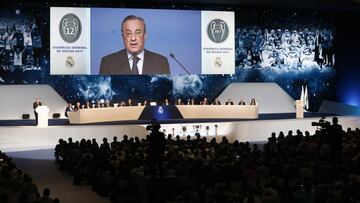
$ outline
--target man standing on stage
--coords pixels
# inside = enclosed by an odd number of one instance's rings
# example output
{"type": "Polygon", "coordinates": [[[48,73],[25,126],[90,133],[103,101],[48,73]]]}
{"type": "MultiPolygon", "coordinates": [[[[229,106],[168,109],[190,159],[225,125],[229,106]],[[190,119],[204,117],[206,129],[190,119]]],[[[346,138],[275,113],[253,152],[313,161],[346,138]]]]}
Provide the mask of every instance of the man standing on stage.
{"type": "Polygon", "coordinates": [[[42,104],[39,99],[40,98],[36,98],[36,100],[33,104],[33,107],[36,121],[36,125],[38,125],[38,112],[37,114],[36,109],[37,107],[42,105],[42,104]]]}

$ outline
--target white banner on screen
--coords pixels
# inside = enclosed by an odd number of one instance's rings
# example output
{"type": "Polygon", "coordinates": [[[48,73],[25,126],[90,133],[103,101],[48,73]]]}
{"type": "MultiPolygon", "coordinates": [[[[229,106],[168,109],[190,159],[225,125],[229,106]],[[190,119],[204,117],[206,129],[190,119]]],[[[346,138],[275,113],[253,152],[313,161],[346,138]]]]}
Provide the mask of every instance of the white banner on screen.
{"type": "Polygon", "coordinates": [[[90,8],[50,7],[50,12],[50,74],[59,74],[63,75],[72,74],[90,74],[90,23],[90,8]]]}
{"type": "Polygon", "coordinates": [[[235,57],[234,26],[235,28],[234,19],[234,12],[210,11],[201,11],[201,35],[202,43],[201,48],[202,55],[202,74],[235,74],[235,57]]]}

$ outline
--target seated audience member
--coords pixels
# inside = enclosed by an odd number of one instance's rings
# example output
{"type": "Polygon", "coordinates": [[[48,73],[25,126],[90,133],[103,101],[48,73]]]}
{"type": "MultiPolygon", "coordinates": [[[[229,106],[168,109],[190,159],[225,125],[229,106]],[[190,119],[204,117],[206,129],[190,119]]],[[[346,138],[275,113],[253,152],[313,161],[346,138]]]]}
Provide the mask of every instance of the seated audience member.
{"type": "Polygon", "coordinates": [[[134,105],[131,98],[129,98],[126,104],[126,106],[133,106],[134,105]]]}
{"type": "Polygon", "coordinates": [[[255,102],[255,98],[252,98],[250,104],[251,105],[257,105],[256,100],[255,102]]]}
{"type": "Polygon", "coordinates": [[[221,105],[221,103],[216,97],[212,104],[215,105],[221,105]]]}
{"type": "Polygon", "coordinates": [[[176,101],[176,105],[183,105],[183,103],[181,99],[180,98],[176,101]]]}
{"type": "Polygon", "coordinates": [[[72,106],[71,102],[68,102],[68,104],[65,109],[65,116],[68,117],[67,111],[68,112],[73,112],[74,110],[73,106],[72,106]]]}
{"type": "Polygon", "coordinates": [[[168,99],[166,98],[163,104],[165,106],[169,106],[170,104],[168,99]]]}
{"type": "Polygon", "coordinates": [[[239,103],[239,105],[246,105],[246,104],[242,98],[239,103]]]}
{"type": "Polygon", "coordinates": [[[43,191],[43,196],[39,198],[39,203],[52,203],[53,201],[52,197],[51,199],[50,196],[50,190],[49,188],[45,188],[43,191]]]}
{"type": "Polygon", "coordinates": [[[74,106],[74,111],[77,111],[81,109],[82,108],[80,102],[77,102],[75,108],[74,106]]]}
{"type": "Polygon", "coordinates": [[[114,105],[108,100],[106,100],[104,106],[105,107],[114,107],[114,105]]]}
{"type": "Polygon", "coordinates": [[[234,104],[232,100],[229,98],[227,102],[226,101],[225,105],[233,105],[234,104]]]}
{"type": "Polygon", "coordinates": [[[120,143],[121,142],[117,141],[117,136],[114,136],[113,139],[113,143],[112,141],[110,145],[112,150],[117,149],[120,147],[120,143]]]}
{"type": "Polygon", "coordinates": [[[33,183],[32,179],[29,175],[25,174],[23,178],[23,182],[24,182],[20,190],[19,195],[19,202],[37,202],[38,200],[38,195],[39,195],[37,186],[33,183]],[[25,200],[26,201],[21,201],[21,200],[25,200]]]}
{"type": "Polygon", "coordinates": [[[200,102],[201,105],[209,105],[207,97],[204,97],[203,101],[200,102]]]}
{"type": "Polygon", "coordinates": [[[93,107],[88,100],[87,102],[86,100],[86,103],[83,108],[86,109],[93,108],[93,107]]]}
{"type": "Polygon", "coordinates": [[[146,100],[144,100],[143,105],[144,106],[149,106],[151,104],[146,100]]]}

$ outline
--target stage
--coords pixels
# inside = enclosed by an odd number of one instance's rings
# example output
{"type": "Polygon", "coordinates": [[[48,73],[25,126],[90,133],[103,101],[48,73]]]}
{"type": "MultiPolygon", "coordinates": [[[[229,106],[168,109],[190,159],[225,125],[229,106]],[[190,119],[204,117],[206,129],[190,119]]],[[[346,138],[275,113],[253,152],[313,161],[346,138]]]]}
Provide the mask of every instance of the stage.
{"type": "MultiPolygon", "coordinates": [[[[105,136],[111,142],[114,136],[118,136],[118,140],[122,140],[122,136],[126,134],[130,137],[134,137],[145,138],[149,133],[146,129],[146,125],[150,124],[150,120],[141,120],[110,122],[82,125],[69,124],[67,119],[49,119],[49,127],[43,128],[34,126],[35,120],[0,120],[0,149],[5,152],[24,151],[42,149],[53,149],[60,139],[67,139],[71,136],[74,141],[79,140],[83,138],[88,139],[96,138],[99,144],[105,136]]],[[[295,119],[295,113],[281,113],[277,114],[259,114],[259,119],[183,119],[161,120],[161,130],[167,134],[178,135],[183,138],[188,135],[193,136],[197,132],[209,139],[214,137],[219,140],[225,135],[232,143],[235,139],[243,142],[248,141],[253,142],[266,141],[272,132],[278,133],[282,130],[285,134],[291,129],[294,133],[298,129],[302,131],[308,131],[313,134],[318,127],[311,126],[311,122],[318,122],[322,116],[326,116],[326,121],[331,121],[331,117],[335,114],[313,113],[305,113],[304,119],[295,119]]],[[[339,116],[339,122],[345,131],[347,127],[355,128],[360,127],[360,116],[339,116]]]]}
{"type": "MultiPolygon", "coordinates": [[[[312,122],[318,122],[322,116],[326,116],[326,121],[331,121],[332,116],[339,115],[339,121],[345,131],[347,127],[356,128],[360,126],[360,114],[352,114],[357,108],[342,104],[332,103],[322,106],[320,113],[314,112],[306,112],[303,119],[296,119],[294,100],[282,89],[274,83],[236,83],[228,86],[218,97],[223,104],[230,98],[234,101],[239,101],[245,94],[247,98],[256,98],[257,104],[256,115],[238,113],[236,118],[231,118],[232,108],[241,108],[237,105],[231,106],[202,106],[198,105],[190,107],[186,105],[178,107],[186,109],[179,109],[175,106],[162,107],[162,111],[159,111],[160,106],[152,106],[144,108],[140,116],[130,119],[101,122],[97,122],[89,124],[70,124],[69,120],[64,117],[62,113],[60,119],[49,119],[49,126],[45,128],[36,127],[34,119],[19,119],[23,113],[29,113],[31,118],[33,118],[33,110],[31,104],[33,98],[29,95],[42,95],[51,111],[49,115],[56,112],[63,112],[66,103],[51,87],[42,85],[18,86],[2,86],[1,91],[11,99],[5,101],[16,101],[16,104],[5,104],[0,106],[0,150],[7,152],[48,149],[53,149],[60,139],[67,139],[71,136],[75,140],[96,138],[99,144],[105,136],[110,143],[115,135],[120,141],[125,134],[131,137],[145,138],[149,133],[146,129],[152,118],[157,118],[161,124],[161,131],[167,134],[178,135],[183,138],[188,135],[193,136],[198,132],[209,139],[214,137],[219,140],[225,135],[231,143],[235,140],[255,142],[265,142],[272,132],[278,133],[282,130],[285,134],[290,130],[294,131],[299,130],[314,133],[317,128],[311,125],[312,122]],[[195,110],[198,110],[196,117],[192,117],[195,110]],[[10,106],[17,106],[20,108],[7,108],[10,106]],[[173,110],[179,110],[181,116],[173,110]]],[[[92,108],[91,113],[101,110],[92,108]]]]}

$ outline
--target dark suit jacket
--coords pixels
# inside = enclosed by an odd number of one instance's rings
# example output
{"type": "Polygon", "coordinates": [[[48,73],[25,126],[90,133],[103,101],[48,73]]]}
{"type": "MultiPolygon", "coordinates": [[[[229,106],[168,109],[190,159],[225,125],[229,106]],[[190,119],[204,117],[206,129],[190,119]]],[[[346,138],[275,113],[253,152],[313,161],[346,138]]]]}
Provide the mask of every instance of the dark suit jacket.
{"type": "Polygon", "coordinates": [[[34,113],[35,111],[38,106],[42,106],[42,103],[40,101],[39,104],[35,102],[33,104],[34,113]]]}
{"type": "MultiPolygon", "coordinates": [[[[126,49],[123,49],[118,52],[110,54],[102,58],[100,68],[99,75],[113,74],[121,74],[128,75],[132,74],[126,49]]],[[[144,50],[144,58],[142,74],[170,74],[170,70],[169,65],[167,58],[159,54],[146,50],[144,50]]]]}
{"type": "Polygon", "coordinates": [[[212,104],[215,105],[221,105],[221,102],[219,101],[215,102],[214,100],[212,104]]]}

